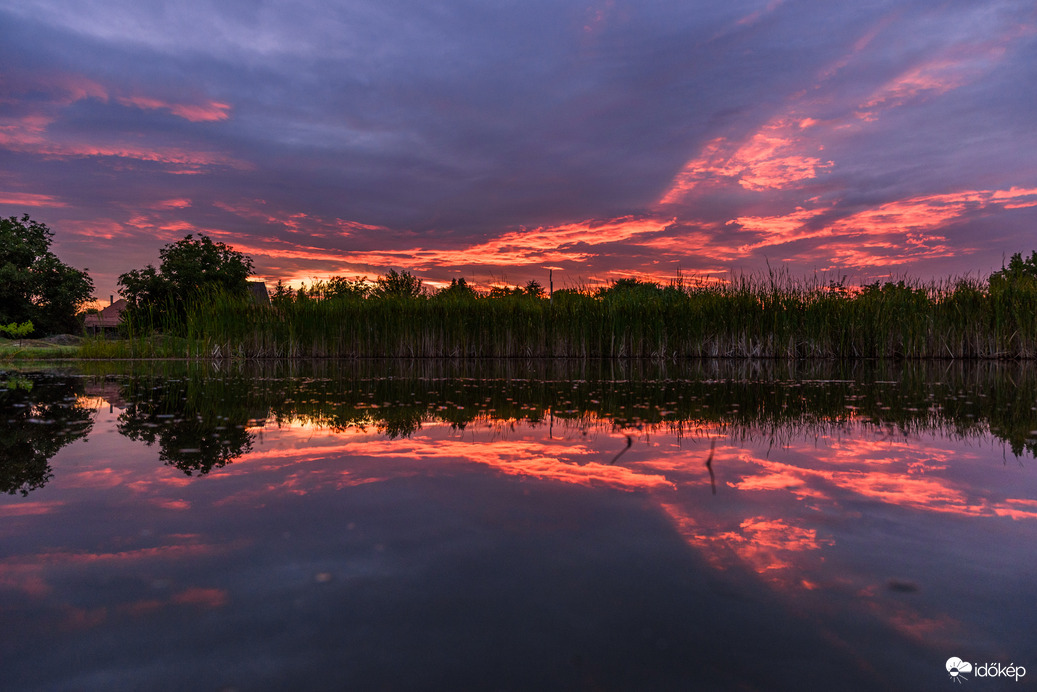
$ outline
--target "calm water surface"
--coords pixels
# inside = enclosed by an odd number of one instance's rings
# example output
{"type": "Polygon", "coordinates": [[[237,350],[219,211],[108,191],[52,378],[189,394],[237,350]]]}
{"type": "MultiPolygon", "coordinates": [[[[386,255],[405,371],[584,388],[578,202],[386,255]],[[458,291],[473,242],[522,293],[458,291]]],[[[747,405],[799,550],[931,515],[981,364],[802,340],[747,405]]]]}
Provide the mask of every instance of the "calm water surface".
{"type": "Polygon", "coordinates": [[[511,363],[478,364],[390,363],[245,367],[162,364],[0,372],[0,547],[0,669],[6,690],[540,689],[637,690],[956,689],[944,665],[949,658],[1027,667],[1022,680],[964,676],[969,690],[1026,689],[1037,679],[1037,467],[1037,374],[1031,366],[854,366],[703,363],[677,367],[511,363]]]}

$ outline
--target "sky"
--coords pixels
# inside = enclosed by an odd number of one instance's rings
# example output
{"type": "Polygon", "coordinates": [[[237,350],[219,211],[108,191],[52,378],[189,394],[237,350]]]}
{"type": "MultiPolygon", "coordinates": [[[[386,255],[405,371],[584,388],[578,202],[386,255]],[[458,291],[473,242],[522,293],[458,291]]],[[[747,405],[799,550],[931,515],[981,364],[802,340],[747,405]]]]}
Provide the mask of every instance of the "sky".
{"type": "Polygon", "coordinates": [[[1026,0],[865,0],[596,1],[242,0],[0,0],[0,217],[27,214],[54,230],[54,250],[65,263],[90,271],[101,299],[117,292],[117,275],[157,261],[161,246],[200,232],[252,256],[257,278],[307,283],[334,275],[374,277],[392,268],[414,272],[432,288],[461,277],[479,286],[554,278],[554,288],[593,285],[630,276],[665,281],[681,272],[687,277],[782,271],[794,277],[837,279],[984,277],[1013,253],[1037,251],[1037,6],[1026,0]]]}

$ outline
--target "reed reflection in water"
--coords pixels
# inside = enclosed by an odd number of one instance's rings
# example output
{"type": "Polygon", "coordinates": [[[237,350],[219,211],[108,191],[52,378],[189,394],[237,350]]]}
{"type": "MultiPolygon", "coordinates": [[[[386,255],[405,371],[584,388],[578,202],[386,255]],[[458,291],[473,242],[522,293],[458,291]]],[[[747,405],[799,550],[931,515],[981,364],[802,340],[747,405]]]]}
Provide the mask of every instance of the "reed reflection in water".
{"type": "Polygon", "coordinates": [[[0,593],[6,666],[24,689],[100,688],[100,680],[173,689],[199,671],[215,686],[324,688],[341,685],[419,688],[499,682],[501,687],[766,688],[922,689],[941,684],[948,656],[1022,664],[1032,645],[1035,556],[1026,548],[1037,535],[1037,483],[1033,471],[1037,378],[1028,366],[853,366],[706,362],[682,367],[505,363],[457,364],[424,362],[231,368],[163,363],[105,371],[9,375],[0,400],[8,426],[31,426],[13,413],[39,382],[87,418],[80,436],[49,452],[50,478],[4,498],[0,593]],[[201,649],[191,644],[202,631],[216,632],[201,649]]]}

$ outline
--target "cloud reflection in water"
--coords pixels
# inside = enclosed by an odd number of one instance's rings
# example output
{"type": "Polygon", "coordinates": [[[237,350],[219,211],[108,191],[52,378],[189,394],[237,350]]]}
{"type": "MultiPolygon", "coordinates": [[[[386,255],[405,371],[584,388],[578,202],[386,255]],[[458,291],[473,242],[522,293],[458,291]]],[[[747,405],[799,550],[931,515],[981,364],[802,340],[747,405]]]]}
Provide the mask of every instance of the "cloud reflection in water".
{"type": "MultiPolygon", "coordinates": [[[[126,376],[94,410],[88,444],[72,444],[53,457],[54,479],[28,497],[3,501],[5,550],[0,557],[0,610],[28,642],[58,644],[125,668],[126,680],[150,679],[133,656],[101,652],[82,635],[153,642],[208,622],[225,635],[210,655],[229,658],[229,684],[252,679],[244,643],[270,651],[272,671],[303,671],[308,656],[323,660],[322,636],[376,658],[366,664],[354,659],[336,680],[365,683],[394,678],[372,649],[386,638],[402,641],[400,656],[435,650],[440,674],[452,679],[446,642],[476,650],[492,642],[527,656],[544,630],[521,624],[533,616],[551,624],[597,673],[622,660],[642,674],[651,659],[661,675],[714,665],[713,686],[774,685],[789,647],[825,652],[851,689],[865,683],[898,687],[948,650],[1015,656],[1034,624],[1020,604],[1034,595],[1025,578],[1037,564],[1020,546],[1034,537],[1037,487],[1026,437],[1021,457],[1002,456],[1017,443],[1016,429],[1037,429],[1013,397],[1025,397],[1026,373],[1013,372],[1015,388],[977,384],[971,371],[836,378],[768,377],[572,378],[346,378],[313,373],[288,379],[233,374],[126,376]],[[216,452],[223,463],[179,465],[178,446],[216,452]],[[219,440],[208,448],[184,432],[236,440],[237,455],[219,440]],[[786,644],[759,641],[779,623],[790,639],[786,644]],[[152,435],[135,440],[115,433],[129,424],[152,435]],[[490,632],[482,645],[465,635],[478,625],[490,632]],[[637,633],[650,626],[667,632],[641,642],[637,633]],[[664,654],[653,648],[660,637],[680,650],[664,654]],[[626,638],[626,654],[611,650],[611,636],[626,638]],[[705,463],[712,448],[716,495],[705,463]],[[307,643],[307,655],[284,637],[307,643]],[[709,640],[732,649],[721,655],[709,640]]],[[[552,670],[546,657],[539,674],[565,681],[574,669],[552,670]]],[[[8,632],[3,644],[22,650],[8,632]]]]}

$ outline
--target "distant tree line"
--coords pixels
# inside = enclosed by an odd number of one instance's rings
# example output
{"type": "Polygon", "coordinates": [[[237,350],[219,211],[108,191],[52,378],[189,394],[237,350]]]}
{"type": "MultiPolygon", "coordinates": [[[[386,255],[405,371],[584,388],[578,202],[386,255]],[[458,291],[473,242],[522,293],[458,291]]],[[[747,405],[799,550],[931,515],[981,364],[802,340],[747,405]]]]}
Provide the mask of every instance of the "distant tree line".
{"type": "MultiPolygon", "coordinates": [[[[718,284],[688,283],[680,275],[665,285],[637,278],[622,278],[602,287],[561,289],[549,296],[542,285],[534,279],[523,286],[495,286],[482,293],[460,277],[437,290],[428,289],[419,277],[405,270],[391,269],[376,278],[337,276],[293,289],[278,280],[270,298],[274,309],[314,302],[369,300],[412,301],[458,304],[476,300],[508,300],[568,302],[594,299],[611,303],[645,304],[678,301],[688,296],[718,291],[718,284]]],[[[53,231],[28,216],[0,219],[0,332],[12,337],[80,331],[84,305],[92,298],[94,284],[87,272],[63,264],[50,249],[53,231]]],[[[166,245],[159,251],[160,265],[131,270],[119,276],[117,285],[128,304],[126,319],[156,325],[183,320],[190,309],[214,296],[247,299],[249,278],[255,266],[251,257],[202,234],[189,234],[180,240],[166,245]]],[[[1015,253],[1005,266],[989,275],[987,282],[961,280],[943,291],[963,301],[970,292],[1011,306],[1012,313],[1022,316],[1037,290],[1037,251],[1027,258],[1015,253]]],[[[851,288],[840,282],[814,286],[799,285],[778,287],[771,276],[771,296],[814,294],[895,301],[904,306],[938,299],[936,288],[902,281],[869,284],[851,288]]],[[[745,293],[748,303],[765,299],[758,286],[745,293]]],[[[724,290],[738,292],[737,280],[724,290]]]]}
{"type": "Polygon", "coordinates": [[[404,270],[389,269],[387,273],[369,281],[366,276],[349,279],[341,276],[334,276],[326,280],[316,280],[308,286],[303,285],[294,290],[281,281],[277,282],[271,295],[271,300],[276,307],[302,301],[341,299],[446,299],[463,300],[481,298],[500,298],[524,296],[534,298],[547,298],[547,293],[541,284],[534,280],[527,282],[524,287],[512,286],[494,286],[485,292],[478,291],[463,278],[453,278],[449,284],[437,290],[429,290],[420,278],[404,270]]]}

